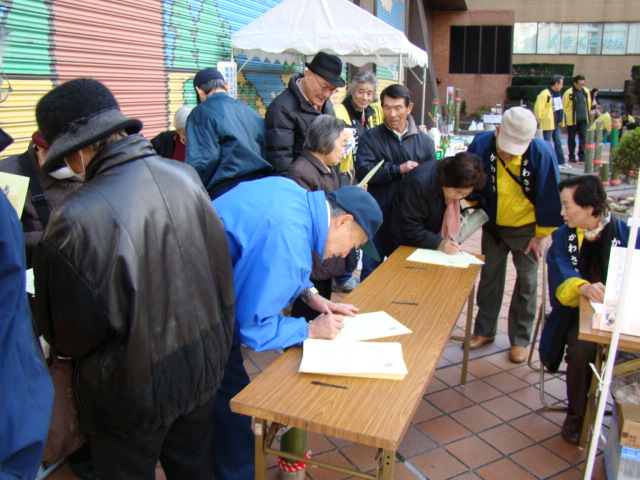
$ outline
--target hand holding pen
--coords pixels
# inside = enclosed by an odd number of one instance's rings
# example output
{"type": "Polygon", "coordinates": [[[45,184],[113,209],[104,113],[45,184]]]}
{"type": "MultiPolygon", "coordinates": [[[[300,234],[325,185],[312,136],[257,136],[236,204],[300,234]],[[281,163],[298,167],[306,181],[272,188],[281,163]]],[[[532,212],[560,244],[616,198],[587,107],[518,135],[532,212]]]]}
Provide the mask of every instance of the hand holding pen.
{"type": "Polygon", "coordinates": [[[443,240],[439,245],[437,249],[441,251],[450,255],[461,253],[462,249],[460,244],[450,239],[446,240],[443,240]]]}

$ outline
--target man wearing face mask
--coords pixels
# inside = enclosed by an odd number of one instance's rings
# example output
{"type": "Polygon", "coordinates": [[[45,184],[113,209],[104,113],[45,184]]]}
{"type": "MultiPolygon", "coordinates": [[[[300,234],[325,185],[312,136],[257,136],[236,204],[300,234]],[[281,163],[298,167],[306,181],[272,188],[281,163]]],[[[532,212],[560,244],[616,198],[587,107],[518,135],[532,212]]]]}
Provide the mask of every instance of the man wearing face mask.
{"type": "Polygon", "coordinates": [[[63,83],[46,94],[37,104],[36,117],[43,136],[51,145],[42,167],[46,173],[67,165],[84,179],[84,186],[66,199],[55,209],[34,253],[36,322],[44,337],[56,351],[77,361],[74,378],[79,408],[79,422],[90,441],[97,477],[103,480],[137,478],[153,479],[159,458],[168,479],[210,480],[213,476],[210,449],[214,399],[231,346],[235,307],[232,268],[224,229],[195,170],[188,165],[157,156],[150,142],[140,135],[141,121],[125,117],[111,91],[97,80],[82,78],[63,83]]]}
{"type": "Polygon", "coordinates": [[[27,151],[19,155],[13,155],[0,162],[0,171],[18,175],[30,177],[29,188],[21,219],[25,239],[27,258],[27,268],[31,268],[33,252],[48,222],[50,213],[61,203],[63,199],[80,187],[82,183],[69,168],[65,166],[48,174],[42,171],[41,167],[48,152],[49,147],[38,129],[32,136],[32,140],[29,144],[27,151]]]}

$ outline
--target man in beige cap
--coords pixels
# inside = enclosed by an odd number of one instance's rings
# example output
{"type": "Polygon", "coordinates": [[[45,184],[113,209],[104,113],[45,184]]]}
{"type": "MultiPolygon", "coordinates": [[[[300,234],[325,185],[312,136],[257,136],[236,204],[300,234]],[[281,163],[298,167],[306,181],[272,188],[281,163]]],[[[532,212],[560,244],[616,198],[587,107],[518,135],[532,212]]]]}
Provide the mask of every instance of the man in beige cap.
{"type": "Polygon", "coordinates": [[[484,132],[477,135],[468,150],[483,159],[488,180],[485,186],[478,194],[482,208],[488,213],[489,221],[483,226],[482,243],[482,252],[485,256],[477,296],[478,311],[470,347],[475,348],[494,341],[504,292],[508,253],[512,253],[517,275],[508,315],[508,332],[510,344],[509,359],[515,363],[522,363],[526,359],[536,307],[538,261],[543,254],[545,239],[557,227],[563,224],[558,186],[559,174],[552,147],[548,142],[535,137],[537,123],[533,112],[522,107],[513,107],[505,112],[495,132],[484,132]]]}

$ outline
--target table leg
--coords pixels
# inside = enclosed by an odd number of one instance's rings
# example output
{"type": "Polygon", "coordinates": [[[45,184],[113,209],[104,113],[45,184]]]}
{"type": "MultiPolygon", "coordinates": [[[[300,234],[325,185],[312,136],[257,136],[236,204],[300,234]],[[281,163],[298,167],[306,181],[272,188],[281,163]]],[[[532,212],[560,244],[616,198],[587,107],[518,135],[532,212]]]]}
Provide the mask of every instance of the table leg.
{"type": "Polygon", "coordinates": [[[265,436],[266,422],[261,419],[255,418],[254,426],[255,446],[255,480],[266,480],[266,454],[264,449],[265,447],[265,436]]]}
{"type": "Polygon", "coordinates": [[[473,312],[475,293],[475,282],[468,297],[467,312],[467,317],[465,329],[465,334],[463,344],[463,358],[461,376],[461,385],[466,386],[468,365],[470,339],[472,327],[473,312]]]}
{"type": "Polygon", "coordinates": [[[395,460],[395,451],[383,449],[380,456],[379,462],[378,478],[381,480],[392,480],[394,466],[395,460]]]}

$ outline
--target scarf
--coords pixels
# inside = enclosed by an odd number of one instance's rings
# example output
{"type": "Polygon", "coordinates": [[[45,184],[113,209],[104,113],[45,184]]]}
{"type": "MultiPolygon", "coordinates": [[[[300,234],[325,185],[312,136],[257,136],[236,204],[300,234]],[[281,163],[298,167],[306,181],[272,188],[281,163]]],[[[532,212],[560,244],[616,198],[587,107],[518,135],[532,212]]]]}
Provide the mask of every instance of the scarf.
{"type": "Polygon", "coordinates": [[[458,236],[461,231],[461,212],[459,200],[455,199],[446,202],[446,209],[444,214],[442,227],[440,236],[446,240],[452,239],[458,236]]]}

